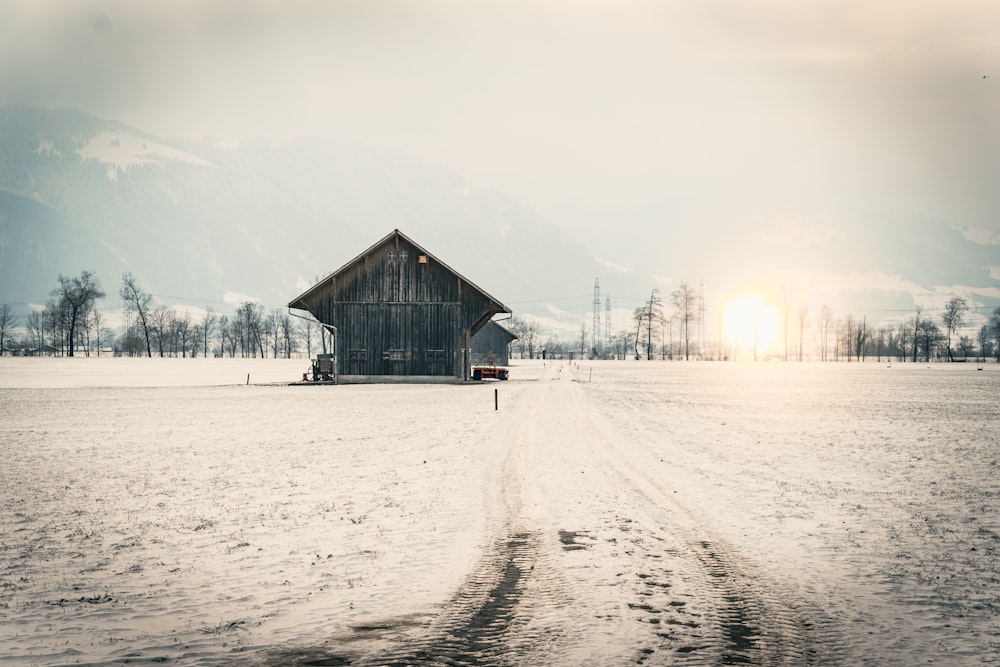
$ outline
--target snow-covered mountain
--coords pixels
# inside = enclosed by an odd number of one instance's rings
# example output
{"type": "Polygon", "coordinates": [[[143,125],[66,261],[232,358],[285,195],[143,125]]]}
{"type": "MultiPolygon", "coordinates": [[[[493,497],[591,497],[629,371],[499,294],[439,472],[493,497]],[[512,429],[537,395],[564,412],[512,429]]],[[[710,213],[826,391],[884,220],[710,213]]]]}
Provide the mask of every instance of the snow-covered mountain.
{"type": "Polygon", "coordinates": [[[613,272],[591,256],[584,246],[506,195],[473,187],[454,173],[403,154],[345,142],[305,139],[278,146],[259,144],[234,147],[162,138],[78,111],[9,106],[0,111],[0,303],[43,302],[59,275],[94,270],[111,298],[116,294],[123,271],[131,271],[161,302],[225,308],[218,304],[252,297],[272,307],[281,307],[318,278],[336,269],[396,227],[516,311],[519,304],[574,297],[579,312],[566,314],[572,322],[584,321],[595,276],[609,284],[613,272]]]}

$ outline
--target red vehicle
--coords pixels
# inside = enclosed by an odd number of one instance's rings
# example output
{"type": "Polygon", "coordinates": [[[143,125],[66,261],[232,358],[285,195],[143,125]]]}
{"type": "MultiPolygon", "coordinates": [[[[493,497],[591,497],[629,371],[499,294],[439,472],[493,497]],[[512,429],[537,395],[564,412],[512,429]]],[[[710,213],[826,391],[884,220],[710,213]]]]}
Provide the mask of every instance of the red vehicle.
{"type": "Polygon", "coordinates": [[[474,366],[472,370],[474,380],[493,379],[504,381],[508,379],[509,370],[504,367],[500,367],[493,365],[482,365],[480,366],[474,366]]]}

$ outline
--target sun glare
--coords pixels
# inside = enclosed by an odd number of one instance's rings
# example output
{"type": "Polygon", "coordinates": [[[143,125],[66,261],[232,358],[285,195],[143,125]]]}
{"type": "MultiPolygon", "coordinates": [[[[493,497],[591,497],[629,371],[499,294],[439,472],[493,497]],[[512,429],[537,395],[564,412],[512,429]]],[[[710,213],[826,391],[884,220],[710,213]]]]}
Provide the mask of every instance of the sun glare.
{"type": "Polygon", "coordinates": [[[734,354],[738,352],[752,355],[754,359],[767,353],[778,338],[778,318],[775,308],[769,305],[761,295],[756,293],[748,293],[734,297],[728,302],[723,312],[723,327],[725,339],[729,342],[734,354]]]}

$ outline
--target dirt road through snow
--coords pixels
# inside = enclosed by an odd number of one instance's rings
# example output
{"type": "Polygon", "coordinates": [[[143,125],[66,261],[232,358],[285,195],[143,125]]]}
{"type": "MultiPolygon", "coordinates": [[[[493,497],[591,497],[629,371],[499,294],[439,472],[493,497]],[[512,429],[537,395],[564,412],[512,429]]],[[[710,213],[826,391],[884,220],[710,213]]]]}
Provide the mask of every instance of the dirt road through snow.
{"type": "MultiPolygon", "coordinates": [[[[502,509],[494,519],[495,536],[483,554],[479,565],[436,618],[407,628],[387,620],[364,629],[366,648],[354,636],[350,642],[357,653],[325,655],[326,664],[381,664],[518,665],[703,664],[792,665],[827,664],[835,659],[837,630],[830,619],[760,573],[730,545],[691,518],[673,501],[671,491],[630,461],[624,435],[599,426],[571,366],[552,365],[520,397],[505,419],[506,427],[493,435],[507,442],[507,455],[491,476],[493,506],[502,509]]],[[[307,664],[319,664],[325,659],[310,653],[307,664]]]]}

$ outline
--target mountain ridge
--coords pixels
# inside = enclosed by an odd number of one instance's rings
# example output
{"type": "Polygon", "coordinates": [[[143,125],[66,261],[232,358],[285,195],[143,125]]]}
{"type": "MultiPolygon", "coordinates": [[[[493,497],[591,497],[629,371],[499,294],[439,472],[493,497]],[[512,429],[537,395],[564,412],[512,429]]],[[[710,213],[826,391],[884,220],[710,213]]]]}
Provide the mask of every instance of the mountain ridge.
{"type": "Polygon", "coordinates": [[[453,171],[399,153],[345,141],[302,137],[278,146],[255,142],[233,149],[205,143],[168,139],[73,109],[48,110],[25,107],[0,108],[0,243],[3,302],[35,302],[55,284],[57,275],[93,269],[103,281],[105,292],[115,293],[120,273],[130,271],[156,295],[180,295],[192,305],[225,301],[230,294],[282,306],[314,280],[333,271],[389,231],[397,227],[503,302],[531,300],[539,296],[577,294],[584,296],[603,268],[580,243],[505,194],[474,188],[453,171]]]}

